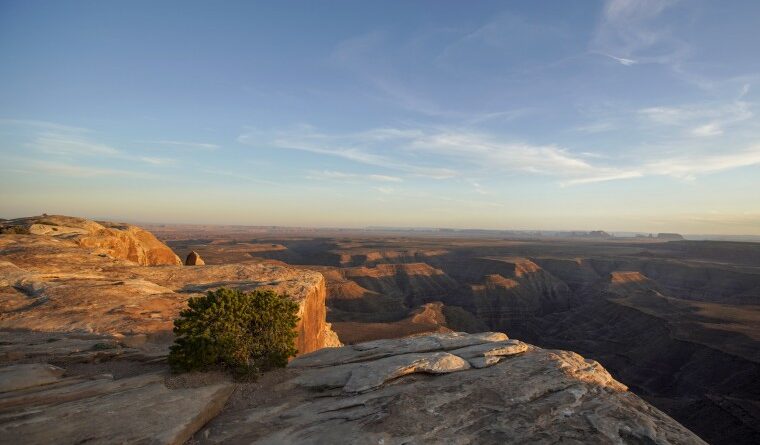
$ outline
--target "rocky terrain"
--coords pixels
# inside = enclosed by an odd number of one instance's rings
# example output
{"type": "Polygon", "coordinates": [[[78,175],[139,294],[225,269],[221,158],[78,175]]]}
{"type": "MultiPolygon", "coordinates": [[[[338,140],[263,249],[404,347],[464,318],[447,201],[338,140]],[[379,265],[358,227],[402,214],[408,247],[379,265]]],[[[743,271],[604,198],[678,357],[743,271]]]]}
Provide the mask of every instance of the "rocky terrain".
{"type": "Polygon", "coordinates": [[[545,350],[514,340],[501,333],[462,334],[450,333],[362,343],[346,347],[325,349],[294,359],[286,370],[265,375],[256,385],[234,395],[223,412],[195,435],[194,440],[198,444],[259,443],[275,444],[296,443],[314,444],[335,443],[370,444],[434,443],[489,444],[515,443],[654,444],[703,444],[695,435],[627,390],[597,363],[570,352],[545,350]]]}
{"type": "Polygon", "coordinates": [[[160,241],[151,233],[139,227],[126,224],[101,221],[97,222],[79,218],[56,215],[43,215],[0,222],[0,233],[17,234],[46,235],[59,239],[67,239],[80,246],[90,248],[99,253],[104,253],[114,258],[128,260],[139,265],[147,266],[164,265],[182,265],[181,261],[173,251],[160,241]]]}
{"type": "Polygon", "coordinates": [[[703,443],[694,434],[629,391],[595,361],[567,351],[544,349],[493,332],[469,335],[458,332],[513,331],[525,341],[546,347],[578,350],[612,368],[613,374],[646,400],[672,414],[712,442],[722,441],[710,432],[720,427],[725,442],[750,443],[758,425],[753,264],[718,268],[713,263],[669,259],[668,255],[683,255],[683,250],[662,250],[663,241],[639,245],[583,243],[582,248],[604,256],[579,256],[577,244],[537,244],[525,241],[380,238],[334,240],[310,237],[183,240],[171,241],[172,250],[148,232],[131,226],[55,216],[2,221],[0,239],[0,443],[294,443],[432,443],[444,438],[452,443],[510,443],[567,441],[589,443],[703,443]],[[222,373],[169,375],[166,358],[173,320],[191,297],[222,286],[243,289],[270,287],[300,303],[297,347],[301,355],[285,370],[265,374],[257,383],[235,383],[222,373]],[[321,349],[341,344],[330,323],[349,347],[321,349]],[[708,428],[698,422],[705,416],[715,423],[708,428]],[[190,260],[183,267],[174,251],[190,260]]]}
{"type": "Polygon", "coordinates": [[[247,290],[264,287],[284,293],[299,303],[298,350],[303,353],[341,344],[325,320],[325,281],[320,273],[271,264],[182,266],[174,252],[148,232],[132,226],[94,222],[78,218],[48,216],[3,222],[0,237],[0,443],[16,444],[83,443],[182,443],[221,409],[235,386],[223,375],[169,378],[166,356],[173,337],[173,321],[191,297],[222,286],[247,290]]]}
{"type": "Polygon", "coordinates": [[[193,267],[157,262],[152,266],[139,265],[144,258],[170,257],[180,261],[173,252],[148,232],[133,227],[129,233],[146,233],[134,241],[134,251],[146,253],[144,257],[113,248],[120,245],[123,235],[117,234],[108,239],[108,232],[101,233],[103,225],[79,218],[59,217],[43,217],[5,222],[4,234],[0,235],[0,322],[0,329],[20,329],[47,332],[66,332],[108,334],[130,343],[147,341],[159,345],[171,343],[173,321],[189,298],[220,287],[226,287],[250,290],[261,287],[271,288],[300,302],[297,350],[304,353],[339,342],[325,320],[326,282],[320,273],[273,264],[233,264],[193,267]],[[29,234],[11,228],[20,221],[28,228],[29,234]],[[53,229],[41,231],[39,222],[29,225],[28,221],[41,221],[53,229]],[[94,227],[97,234],[98,243],[84,231],[94,227]]]}
{"type": "Polygon", "coordinates": [[[170,245],[180,253],[196,250],[211,263],[276,261],[319,270],[328,279],[328,318],[344,342],[349,343],[428,332],[497,330],[542,347],[572,350],[601,362],[611,373],[637,393],[712,443],[760,443],[760,245],[750,243],[678,240],[673,234],[637,239],[545,239],[461,238],[455,236],[404,234],[309,232],[287,234],[258,230],[247,233],[239,227],[218,237],[209,229],[181,240],[177,230],[168,231],[170,245]]]}

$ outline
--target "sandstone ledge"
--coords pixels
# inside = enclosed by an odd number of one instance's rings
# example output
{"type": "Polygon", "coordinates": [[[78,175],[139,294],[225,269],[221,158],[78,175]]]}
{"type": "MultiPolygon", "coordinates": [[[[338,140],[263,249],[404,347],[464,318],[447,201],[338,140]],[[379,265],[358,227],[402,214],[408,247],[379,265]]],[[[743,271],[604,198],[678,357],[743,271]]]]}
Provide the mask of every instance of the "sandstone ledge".
{"type": "Polygon", "coordinates": [[[288,369],[267,374],[251,388],[233,396],[225,410],[193,438],[200,444],[239,443],[284,444],[288,443],[385,444],[456,443],[467,444],[538,443],[705,444],[699,438],[672,419],[629,392],[597,363],[571,352],[546,350],[508,339],[501,333],[468,334],[450,333],[371,342],[314,352],[295,359],[288,369]]]}
{"type": "Polygon", "coordinates": [[[151,233],[139,227],[127,224],[107,222],[96,222],[81,218],[56,215],[43,215],[4,221],[0,225],[0,233],[27,233],[33,235],[53,237],[70,240],[83,247],[91,248],[116,258],[127,260],[140,265],[150,266],[159,265],[182,265],[181,261],[170,248],[160,241],[151,233]]]}
{"type": "MultiPolygon", "coordinates": [[[[83,247],[80,238],[71,238],[62,226],[52,226],[65,234],[60,236],[25,234],[0,234],[0,329],[113,335],[134,346],[147,343],[167,345],[172,341],[173,322],[190,297],[202,295],[209,290],[225,287],[248,291],[259,288],[269,288],[288,296],[299,304],[299,318],[297,346],[299,353],[307,353],[323,347],[341,345],[325,318],[325,304],[326,290],[324,277],[318,272],[273,264],[235,264],[189,267],[175,265],[141,266],[130,260],[114,256],[98,248],[83,247]]],[[[71,229],[76,237],[82,234],[78,231],[71,229]]]]}

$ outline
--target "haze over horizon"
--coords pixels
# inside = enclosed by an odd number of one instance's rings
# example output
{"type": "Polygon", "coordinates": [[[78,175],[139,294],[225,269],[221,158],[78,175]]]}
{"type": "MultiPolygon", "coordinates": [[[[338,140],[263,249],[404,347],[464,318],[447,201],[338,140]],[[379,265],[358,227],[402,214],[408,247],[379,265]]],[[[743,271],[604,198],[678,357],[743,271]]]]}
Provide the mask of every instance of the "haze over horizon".
{"type": "Polygon", "coordinates": [[[42,213],[109,217],[130,220],[183,223],[353,227],[375,226],[575,230],[760,235],[760,123],[756,114],[760,74],[755,30],[760,20],[759,2],[657,1],[612,0],[581,2],[332,2],[327,6],[305,1],[282,4],[258,2],[51,2],[2,1],[0,10],[0,106],[0,217],[8,218],[42,213]]]}

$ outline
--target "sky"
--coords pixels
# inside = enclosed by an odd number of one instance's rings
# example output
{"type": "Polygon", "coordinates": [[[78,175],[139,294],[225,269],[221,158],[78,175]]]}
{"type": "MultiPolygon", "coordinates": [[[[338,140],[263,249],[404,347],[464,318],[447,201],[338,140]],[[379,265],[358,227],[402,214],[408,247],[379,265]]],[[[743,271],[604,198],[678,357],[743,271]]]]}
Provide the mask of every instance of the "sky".
{"type": "Polygon", "coordinates": [[[372,226],[665,232],[760,235],[760,49],[757,44],[760,1],[719,2],[706,0],[514,1],[242,1],[0,1],[0,218],[49,213],[149,222],[342,227],[372,226]]]}

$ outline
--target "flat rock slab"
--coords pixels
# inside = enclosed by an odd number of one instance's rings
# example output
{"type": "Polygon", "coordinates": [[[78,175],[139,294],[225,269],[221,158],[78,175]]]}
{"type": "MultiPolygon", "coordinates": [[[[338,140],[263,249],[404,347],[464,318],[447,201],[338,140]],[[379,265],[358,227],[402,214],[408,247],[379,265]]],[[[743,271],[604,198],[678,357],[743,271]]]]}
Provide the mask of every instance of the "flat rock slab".
{"type": "Polygon", "coordinates": [[[365,343],[307,355],[293,361],[288,369],[266,374],[251,388],[245,388],[235,394],[226,409],[193,437],[193,443],[202,444],[410,444],[658,444],[705,444],[698,437],[630,392],[597,363],[572,352],[546,350],[491,333],[475,335],[453,333],[365,343]],[[472,365],[473,361],[483,361],[483,367],[472,365]]]}
{"type": "Polygon", "coordinates": [[[442,374],[460,371],[470,368],[469,362],[459,357],[445,352],[435,352],[431,353],[414,353],[388,357],[371,362],[359,365],[352,371],[349,379],[342,389],[347,392],[361,392],[376,388],[388,381],[408,374],[417,373],[442,374]]]}
{"type": "MultiPolygon", "coordinates": [[[[235,387],[230,382],[195,388],[168,389],[162,380],[146,383],[146,375],[115,381],[108,390],[116,391],[103,394],[101,390],[93,391],[91,397],[55,404],[22,408],[13,412],[0,414],[0,444],[38,444],[42,445],[53,444],[182,444],[197,430],[215,416],[223,407],[235,387]]],[[[65,391],[59,388],[51,396],[52,402],[65,391]]]]}
{"type": "Polygon", "coordinates": [[[422,335],[397,339],[372,341],[338,348],[327,348],[299,356],[287,365],[292,368],[303,368],[333,366],[350,363],[369,361],[403,354],[453,350],[470,346],[507,340],[508,338],[506,334],[495,332],[485,332],[476,334],[454,333],[422,335]]]}
{"type": "Polygon", "coordinates": [[[13,365],[0,368],[0,393],[19,390],[42,385],[46,385],[58,381],[66,370],[52,365],[35,363],[36,364],[27,364],[13,365]]]}

